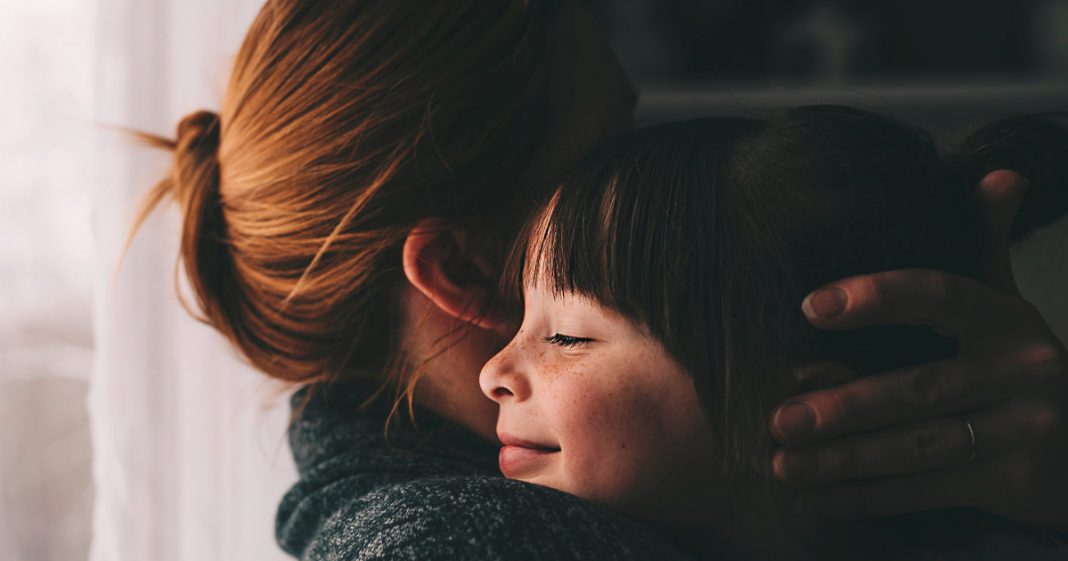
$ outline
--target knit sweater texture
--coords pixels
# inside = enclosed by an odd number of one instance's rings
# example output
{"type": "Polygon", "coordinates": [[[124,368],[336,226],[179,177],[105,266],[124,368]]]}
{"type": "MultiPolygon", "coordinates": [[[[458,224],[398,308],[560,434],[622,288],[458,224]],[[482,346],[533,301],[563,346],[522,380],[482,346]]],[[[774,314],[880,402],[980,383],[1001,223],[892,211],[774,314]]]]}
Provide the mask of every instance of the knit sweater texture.
{"type": "MultiPolygon", "coordinates": [[[[336,385],[315,395],[289,429],[289,438],[300,479],[283,498],[277,514],[276,537],[283,550],[300,559],[310,561],[416,560],[429,561],[485,560],[490,561],[681,560],[689,558],[656,530],[568,494],[503,478],[496,467],[497,447],[424,410],[416,410],[414,429],[405,422],[386,436],[385,429],[390,407],[380,401],[363,408],[371,393],[356,386],[336,385]]],[[[291,403],[296,409],[306,394],[306,389],[295,394],[291,403]]],[[[405,410],[396,417],[407,418],[405,410]]]]}
{"type": "MultiPolygon", "coordinates": [[[[371,393],[356,386],[336,385],[312,397],[289,429],[289,440],[300,478],[283,498],[277,514],[276,537],[283,550],[304,561],[463,561],[693,560],[658,531],[599,506],[558,491],[503,478],[497,469],[497,447],[425,410],[415,410],[416,428],[403,422],[408,413],[400,411],[387,440],[385,430],[390,407],[379,400],[364,407],[371,393]]],[[[984,531],[985,536],[948,549],[938,548],[901,557],[926,561],[1068,561],[1063,533],[1046,532],[1044,539],[1015,532],[984,531]]],[[[297,410],[308,390],[299,390],[291,400],[297,410]]],[[[931,516],[919,517],[917,528],[930,527],[931,516]]],[[[872,558],[872,550],[855,558],[872,558]]],[[[953,525],[935,523],[935,528],[949,528],[953,525]]]]}

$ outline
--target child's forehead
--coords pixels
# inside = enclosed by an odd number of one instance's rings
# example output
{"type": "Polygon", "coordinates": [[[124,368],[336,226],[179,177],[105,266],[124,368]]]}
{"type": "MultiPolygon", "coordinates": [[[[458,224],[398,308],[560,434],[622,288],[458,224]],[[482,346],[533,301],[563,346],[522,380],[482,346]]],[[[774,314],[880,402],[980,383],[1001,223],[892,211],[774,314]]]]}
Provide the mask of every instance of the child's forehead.
{"type": "MultiPolygon", "coordinates": [[[[599,302],[595,297],[587,293],[568,286],[553,274],[552,264],[544,266],[532,266],[525,269],[521,287],[524,299],[528,301],[532,299],[543,302],[549,301],[564,304],[573,304],[604,307],[603,303],[599,302]]],[[[548,259],[546,256],[541,259],[548,259]]]]}
{"type": "Polygon", "coordinates": [[[522,287],[525,297],[528,301],[533,300],[539,302],[552,302],[560,304],[602,308],[607,307],[593,297],[581,292],[555,287],[551,279],[537,279],[531,278],[524,282],[522,287]]]}
{"type": "Polygon", "coordinates": [[[541,283],[524,283],[523,289],[528,311],[539,310],[552,316],[560,313],[581,319],[592,320],[603,325],[612,325],[641,337],[651,337],[651,332],[645,324],[624,314],[612,306],[598,300],[595,296],[577,291],[554,288],[551,284],[541,283]]]}

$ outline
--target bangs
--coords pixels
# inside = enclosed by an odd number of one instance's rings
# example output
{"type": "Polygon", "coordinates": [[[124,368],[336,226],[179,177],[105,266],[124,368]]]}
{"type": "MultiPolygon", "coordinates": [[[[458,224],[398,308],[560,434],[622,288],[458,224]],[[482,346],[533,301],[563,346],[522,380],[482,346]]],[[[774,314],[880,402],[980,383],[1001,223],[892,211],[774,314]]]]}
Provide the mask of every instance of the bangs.
{"type": "Polygon", "coordinates": [[[617,169],[611,172],[603,173],[574,180],[555,192],[550,200],[525,228],[518,268],[513,276],[513,290],[521,290],[523,286],[536,286],[558,296],[573,294],[587,298],[639,322],[648,322],[647,312],[656,291],[653,271],[662,270],[664,265],[651,259],[666,252],[648,250],[658,242],[655,225],[648,219],[661,213],[646,213],[639,202],[620,194],[619,187],[631,176],[632,169],[617,169]]]}
{"type": "Polygon", "coordinates": [[[589,156],[525,225],[505,267],[504,290],[515,297],[521,296],[523,286],[537,286],[557,295],[574,292],[647,326],[672,352],[673,343],[691,339],[678,332],[705,333],[686,318],[713,318],[718,307],[716,283],[709,273],[716,270],[723,223],[717,219],[721,204],[714,177],[732,120],[723,119],[721,127],[712,128],[696,123],[691,126],[656,127],[632,132],[589,156]]]}

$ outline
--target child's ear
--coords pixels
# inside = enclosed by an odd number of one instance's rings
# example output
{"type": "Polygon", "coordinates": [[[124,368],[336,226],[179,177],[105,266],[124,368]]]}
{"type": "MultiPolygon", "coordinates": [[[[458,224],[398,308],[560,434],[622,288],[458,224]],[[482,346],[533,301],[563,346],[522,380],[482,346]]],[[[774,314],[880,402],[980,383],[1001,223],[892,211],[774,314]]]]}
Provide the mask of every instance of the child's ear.
{"type": "Polygon", "coordinates": [[[440,219],[426,219],[417,224],[409,233],[402,250],[403,270],[408,281],[445,313],[463,321],[488,330],[499,330],[509,325],[509,318],[501,309],[497,294],[498,274],[478,252],[484,248],[471,243],[475,236],[454,225],[440,219]]]}

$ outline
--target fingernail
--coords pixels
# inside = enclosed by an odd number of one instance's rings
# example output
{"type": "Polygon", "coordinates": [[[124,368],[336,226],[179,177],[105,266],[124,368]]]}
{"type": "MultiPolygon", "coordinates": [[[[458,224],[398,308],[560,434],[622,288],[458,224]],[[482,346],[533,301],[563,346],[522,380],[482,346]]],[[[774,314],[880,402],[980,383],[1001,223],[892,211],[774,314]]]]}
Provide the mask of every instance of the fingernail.
{"type": "Polygon", "coordinates": [[[800,483],[811,480],[817,475],[818,467],[816,459],[811,454],[784,453],[781,457],[778,470],[776,470],[776,474],[780,479],[791,482],[800,483]]]}
{"type": "Polygon", "coordinates": [[[841,288],[835,287],[818,290],[808,295],[802,303],[802,309],[806,316],[811,318],[818,317],[827,319],[835,317],[842,313],[845,310],[847,302],[847,294],[841,288]]]}
{"type": "Polygon", "coordinates": [[[779,410],[775,417],[775,424],[780,434],[786,439],[793,439],[805,436],[813,430],[816,422],[815,414],[812,408],[806,404],[802,403],[791,403],[779,410]]]}

